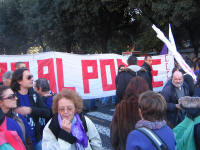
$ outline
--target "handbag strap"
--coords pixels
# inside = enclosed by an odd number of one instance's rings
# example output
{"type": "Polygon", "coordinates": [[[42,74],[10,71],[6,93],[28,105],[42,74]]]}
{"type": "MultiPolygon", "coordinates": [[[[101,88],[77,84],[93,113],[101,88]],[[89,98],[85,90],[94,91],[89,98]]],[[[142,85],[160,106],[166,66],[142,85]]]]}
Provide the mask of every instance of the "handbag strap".
{"type": "Polygon", "coordinates": [[[147,136],[151,141],[154,146],[155,146],[157,150],[168,150],[168,147],[164,141],[152,130],[145,127],[143,127],[135,129],[141,132],[147,136]]]}

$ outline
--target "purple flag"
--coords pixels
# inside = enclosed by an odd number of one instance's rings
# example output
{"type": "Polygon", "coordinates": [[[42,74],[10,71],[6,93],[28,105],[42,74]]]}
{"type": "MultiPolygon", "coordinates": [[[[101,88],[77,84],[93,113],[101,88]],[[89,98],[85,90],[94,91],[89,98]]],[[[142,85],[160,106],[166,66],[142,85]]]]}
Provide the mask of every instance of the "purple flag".
{"type": "Polygon", "coordinates": [[[168,54],[168,49],[166,45],[164,43],[161,53],[160,51],[160,55],[168,54]]]}

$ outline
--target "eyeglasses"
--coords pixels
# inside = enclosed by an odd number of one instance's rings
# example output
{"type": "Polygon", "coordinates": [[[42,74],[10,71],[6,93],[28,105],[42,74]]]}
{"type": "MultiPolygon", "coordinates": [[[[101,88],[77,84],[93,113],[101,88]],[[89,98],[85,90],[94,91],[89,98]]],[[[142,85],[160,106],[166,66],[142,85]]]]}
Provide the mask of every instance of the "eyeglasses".
{"type": "Polygon", "coordinates": [[[17,98],[17,96],[14,92],[14,94],[10,94],[8,97],[4,98],[2,98],[2,100],[6,100],[7,99],[12,100],[17,98]]]}
{"type": "Polygon", "coordinates": [[[28,77],[27,75],[27,80],[29,80],[33,78],[33,75],[29,75],[28,77]]]}
{"type": "Polygon", "coordinates": [[[57,109],[62,113],[66,111],[69,112],[71,112],[75,109],[72,107],[61,107],[57,109]]]}

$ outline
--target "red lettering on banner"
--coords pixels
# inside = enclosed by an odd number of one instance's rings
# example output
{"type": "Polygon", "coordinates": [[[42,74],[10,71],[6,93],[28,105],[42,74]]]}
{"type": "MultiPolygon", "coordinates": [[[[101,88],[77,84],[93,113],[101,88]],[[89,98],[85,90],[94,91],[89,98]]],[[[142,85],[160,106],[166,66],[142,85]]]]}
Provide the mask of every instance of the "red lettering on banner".
{"type": "Polygon", "coordinates": [[[108,59],[104,60],[100,60],[100,64],[101,72],[102,83],[103,91],[108,91],[117,89],[115,87],[115,81],[116,75],[115,66],[114,59],[108,59]],[[106,65],[109,65],[110,67],[111,75],[112,83],[110,84],[108,84],[107,79],[106,69],[106,65]]]}
{"type": "MultiPolygon", "coordinates": [[[[157,87],[162,87],[163,85],[163,81],[154,81],[154,77],[152,80],[152,85],[154,88],[157,87]]],[[[152,61],[152,65],[160,65],[161,63],[161,59],[153,59],[152,61]]],[[[158,74],[158,70],[152,70],[152,76],[157,76],[158,74]]]]}
{"type": "Polygon", "coordinates": [[[48,59],[40,60],[37,61],[38,65],[38,78],[47,78],[45,79],[49,80],[50,87],[53,92],[56,93],[57,89],[56,91],[56,84],[54,68],[53,58],[48,59]],[[46,70],[48,69],[48,72],[46,73],[44,73],[44,67],[47,67],[46,70]]]}
{"type": "Polygon", "coordinates": [[[98,77],[97,62],[97,60],[83,60],[81,61],[82,65],[82,71],[83,81],[84,93],[90,93],[89,86],[89,79],[97,79],[98,77]],[[88,72],[88,67],[92,67],[92,72],[88,72]]]}
{"type": "Polygon", "coordinates": [[[70,89],[75,91],[75,87],[64,87],[64,81],[63,70],[63,66],[62,59],[60,58],[56,58],[57,71],[57,75],[58,87],[59,91],[60,91],[64,88],[70,89]]]}
{"type": "MultiPolygon", "coordinates": [[[[158,87],[162,87],[163,85],[163,81],[154,81],[154,77],[152,80],[152,84],[153,88],[158,87]]],[[[153,65],[157,65],[161,64],[161,59],[152,59],[152,67],[153,65]]],[[[153,67],[152,70],[152,76],[157,76],[158,74],[158,70],[153,70],[153,67]]],[[[140,66],[142,66],[144,62],[144,60],[138,60],[137,64],[140,66]]]]}
{"type": "Polygon", "coordinates": [[[3,74],[7,71],[7,63],[0,63],[0,82],[2,82],[2,78],[3,74]]]}
{"type": "MultiPolygon", "coordinates": [[[[144,62],[144,60],[138,60],[137,63],[138,66],[142,66],[144,62]]],[[[152,61],[153,63],[153,60],[152,61]]]]}
{"type": "MultiPolygon", "coordinates": [[[[14,71],[15,70],[15,66],[16,62],[12,62],[11,65],[11,70],[14,71]]],[[[24,62],[26,66],[26,69],[27,67],[29,71],[29,62],[24,62]]]]}
{"type": "Polygon", "coordinates": [[[122,59],[117,59],[117,64],[118,66],[123,65],[125,65],[125,67],[128,67],[128,64],[127,66],[128,62],[127,64],[123,62],[122,63],[122,59]]]}

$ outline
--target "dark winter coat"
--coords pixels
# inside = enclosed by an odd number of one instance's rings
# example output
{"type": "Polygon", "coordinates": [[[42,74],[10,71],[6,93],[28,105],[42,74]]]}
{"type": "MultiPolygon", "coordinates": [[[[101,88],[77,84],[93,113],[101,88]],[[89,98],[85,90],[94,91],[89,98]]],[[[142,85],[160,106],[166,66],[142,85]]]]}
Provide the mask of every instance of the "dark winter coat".
{"type": "MultiPolygon", "coordinates": [[[[175,104],[178,104],[178,97],[175,91],[176,91],[175,88],[176,88],[172,83],[172,81],[168,81],[168,83],[166,84],[161,92],[161,93],[164,97],[167,103],[167,118],[169,122],[170,122],[173,127],[177,125],[179,123],[184,119],[184,116],[180,113],[178,112],[181,111],[177,109],[175,104]]],[[[188,85],[184,82],[182,86],[183,87],[185,96],[189,96],[189,90],[188,85]]]]}
{"type": "Polygon", "coordinates": [[[120,102],[122,99],[125,93],[126,88],[128,85],[130,81],[133,77],[140,76],[146,79],[146,70],[143,68],[136,65],[132,65],[130,66],[124,70],[118,73],[117,77],[116,78],[116,104],[120,103],[120,102]]]}
{"type": "MultiPolygon", "coordinates": [[[[29,100],[31,107],[32,110],[30,115],[33,119],[33,120],[35,123],[35,131],[36,139],[37,141],[41,140],[42,136],[43,129],[45,125],[41,125],[39,121],[40,117],[41,118],[49,119],[51,117],[51,113],[50,111],[43,101],[42,101],[40,96],[35,92],[33,88],[31,88],[28,90],[29,100]]],[[[18,101],[18,106],[22,106],[20,104],[20,101],[18,101]]]]}
{"type": "Polygon", "coordinates": [[[152,75],[151,71],[153,70],[151,68],[147,63],[143,62],[145,63],[141,66],[147,71],[146,74],[147,72],[146,79],[146,80],[148,83],[150,90],[153,90],[152,81],[152,75]]]}

